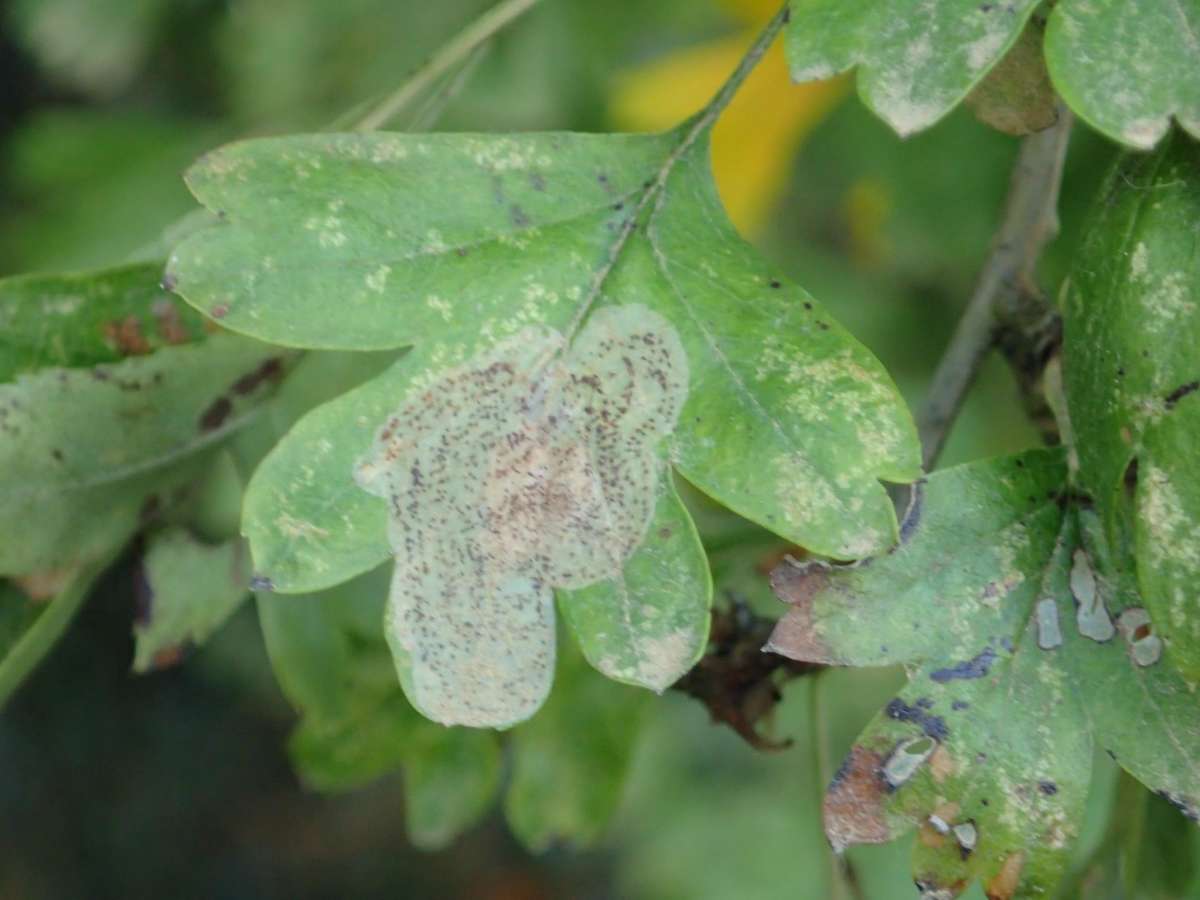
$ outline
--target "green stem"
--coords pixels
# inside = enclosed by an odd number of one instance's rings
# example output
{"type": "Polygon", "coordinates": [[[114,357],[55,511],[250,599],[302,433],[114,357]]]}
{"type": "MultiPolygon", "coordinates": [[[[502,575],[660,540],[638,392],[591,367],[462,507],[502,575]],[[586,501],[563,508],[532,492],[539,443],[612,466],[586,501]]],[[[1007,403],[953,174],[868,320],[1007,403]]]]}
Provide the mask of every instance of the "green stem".
{"type": "Polygon", "coordinates": [[[77,614],[96,579],[117,555],[116,550],[81,567],[66,586],[51,600],[32,625],[18,640],[0,661],[0,707],[4,706],[17,689],[57,642],[77,614]]]}
{"type": "Polygon", "coordinates": [[[536,4],[539,0],[502,0],[453,37],[437,51],[388,97],[361,119],[354,129],[360,131],[371,131],[380,128],[430,85],[472,54],[474,50],[536,4]]]}

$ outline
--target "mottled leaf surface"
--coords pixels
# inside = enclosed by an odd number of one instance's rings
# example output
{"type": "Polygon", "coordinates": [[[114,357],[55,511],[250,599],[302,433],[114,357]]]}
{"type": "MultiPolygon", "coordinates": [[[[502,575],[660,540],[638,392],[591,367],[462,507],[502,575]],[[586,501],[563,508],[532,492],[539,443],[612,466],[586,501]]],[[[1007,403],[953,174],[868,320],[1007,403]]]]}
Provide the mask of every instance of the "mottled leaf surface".
{"type": "Polygon", "coordinates": [[[146,355],[160,348],[200,340],[211,327],[182,300],[160,288],[161,264],[144,264],[78,274],[26,275],[0,279],[0,382],[13,380],[17,375],[51,367],[80,368],[102,363],[114,363],[129,356],[146,355]]]}
{"type": "Polygon", "coordinates": [[[229,327],[289,345],[361,348],[417,344],[429,353],[414,373],[460,363],[494,342],[538,323],[566,333],[576,318],[602,305],[643,304],[673,324],[688,356],[689,397],[672,441],[672,461],[701,488],[754,520],[818,551],[848,559],[887,545],[894,538],[894,518],[878,479],[909,480],[917,474],[915,438],[896,392],[876,360],[827,317],[810,297],[781,279],[739,239],[725,218],[708,172],[706,136],[683,130],[662,135],[355,135],[307,136],[246,142],[211,153],[192,170],[188,181],[203,203],[225,214],[227,224],[199,233],[176,250],[169,277],[188,300],[229,327]]]}
{"type": "Polygon", "coordinates": [[[136,265],[81,275],[24,276],[0,280],[0,373],[8,380],[0,384],[0,530],[10,537],[0,549],[0,572],[17,576],[66,570],[105,551],[109,533],[131,534],[143,516],[165,508],[209,465],[212,451],[249,421],[286,369],[287,353],[244,338],[219,333],[182,303],[160,291],[158,266],[136,265]]]}
{"type": "Polygon", "coordinates": [[[1195,142],[1179,134],[1152,155],[1131,154],[1118,162],[1105,186],[1063,298],[1064,338],[1063,373],[1078,487],[1092,497],[1113,542],[1124,526],[1118,519],[1131,515],[1138,585],[1168,653],[1193,682],[1200,679],[1200,480],[1200,304],[1200,259],[1195,238],[1200,228],[1200,151],[1195,142]],[[1134,509],[1125,506],[1125,492],[1133,491],[1134,509]]]}
{"type": "Polygon", "coordinates": [[[568,350],[558,332],[533,326],[412,392],[384,424],[374,446],[354,471],[359,485],[389,501],[390,539],[396,561],[388,615],[388,630],[402,681],[412,702],[429,717],[446,724],[507,725],[528,717],[544,699],[554,670],[553,589],[582,587],[618,577],[648,529],[663,478],[656,447],[677,419],[687,385],[686,359],[671,326],[645,308],[631,306],[598,310],[568,350]]]}
{"type": "Polygon", "coordinates": [[[616,575],[584,588],[559,592],[559,608],[589,663],[612,679],[661,691],[666,689],[693,666],[707,646],[713,588],[708,561],[691,518],[672,485],[658,487],[658,501],[645,538],[616,575]]]}
{"type": "Polygon", "coordinates": [[[1034,452],[950,469],[931,476],[905,526],[905,539],[889,554],[852,567],[783,564],[773,576],[777,592],[793,605],[773,634],[770,649],[799,659],[847,665],[905,664],[909,683],[865,729],[829,789],[825,803],[826,830],[836,847],[884,841],[915,827],[914,878],[928,890],[955,895],[975,880],[993,897],[1031,897],[1049,891],[1062,875],[1081,822],[1091,772],[1093,740],[1153,789],[1165,791],[1187,806],[1200,790],[1199,712],[1186,706],[1187,684],[1165,660],[1135,663],[1137,636],[1112,627],[1138,599],[1112,589],[1119,572],[1106,545],[1080,542],[1066,484],[1067,468],[1060,451],[1034,452]],[[1111,627],[1104,641],[1083,635],[1101,621],[1111,627]]]}
{"type": "Polygon", "coordinates": [[[170,659],[189,645],[200,645],[235,612],[248,595],[249,563],[247,551],[239,539],[211,545],[199,540],[182,527],[172,527],[150,536],[142,562],[143,602],[139,617],[134,626],[135,648],[133,667],[136,672],[145,672],[170,659]]]}
{"type": "MultiPolygon", "coordinates": [[[[192,190],[225,221],[186,240],[170,260],[168,279],[193,305],[227,326],[289,345],[365,349],[417,345],[382,378],[312,413],[266,459],[248,490],[245,524],[259,573],[282,592],[332,585],[395,554],[394,648],[410,700],[441,721],[506,725],[527,715],[544,696],[552,663],[552,591],[614,581],[644,536],[659,498],[664,458],[719,501],[817,552],[850,559],[886,547],[895,537],[895,517],[879,479],[909,480],[919,471],[912,423],[880,365],[801,292],[781,280],[738,238],[724,216],[707,170],[707,129],[693,122],[665,135],[325,135],[245,142],[211,153],[188,175],[192,190]],[[670,348],[670,358],[640,369],[632,322],[640,340],[670,348]],[[615,331],[621,347],[596,352],[594,337],[615,331]],[[496,516],[505,505],[539,510],[536,515],[496,516]],[[451,697],[470,698],[475,712],[444,705],[451,697]],[[513,541],[488,537],[490,519],[513,541]]],[[[589,652],[629,680],[661,688],[701,643],[702,596],[678,590],[671,616],[691,616],[671,667],[619,658],[595,645],[589,652]]],[[[666,543],[677,571],[695,570],[694,545],[666,543]]],[[[661,608],[671,592],[659,591],[636,605],[661,608]]]]}
{"type": "Polygon", "coordinates": [[[1200,3],[1191,0],[1064,0],[1053,9],[1046,37],[1045,52],[1052,79],[1060,94],[1078,115],[1112,139],[1137,148],[1150,149],[1165,135],[1173,119],[1194,136],[1200,136],[1200,3]]]}
{"type": "Polygon", "coordinates": [[[0,573],[17,574],[58,569],[95,556],[111,531],[131,532],[142,513],[151,513],[202,472],[213,450],[252,418],[282,369],[279,349],[233,336],[214,336],[201,344],[166,348],[152,354],[84,368],[44,368],[0,386],[0,530],[11,537],[0,548],[0,573]]]}
{"type": "Polygon", "coordinates": [[[857,66],[858,90],[865,104],[903,136],[928,128],[956,106],[981,80],[1014,43],[1037,4],[1036,0],[983,3],[970,0],[859,0],[792,0],[786,37],[789,66],[793,79],[802,82],[828,78],[857,66]]]}

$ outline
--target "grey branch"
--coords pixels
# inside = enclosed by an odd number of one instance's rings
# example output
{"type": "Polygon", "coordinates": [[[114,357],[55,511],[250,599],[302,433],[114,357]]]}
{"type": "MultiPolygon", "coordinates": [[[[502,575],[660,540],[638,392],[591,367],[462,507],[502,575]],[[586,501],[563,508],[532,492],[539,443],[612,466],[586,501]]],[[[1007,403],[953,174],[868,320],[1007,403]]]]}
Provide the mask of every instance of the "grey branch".
{"type": "Polygon", "coordinates": [[[1056,122],[1046,130],[1024,137],[1014,169],[1003,219],[966,310],[935,373],[926,402],[917,419],[923,450],[923,465],[927,472],[934,465],[945,443],[946,436],[984,359],[1001,337],[1000,323],[1023,323],[1020,332],[1039,335],[1035,343],[1054,340],[1055,318],[1035,286],[1034,271],[1042,249],[1058,232],[1057,203],[1064,159],[1071,126],[1071,113],[1060,102],[1056,122]]]}

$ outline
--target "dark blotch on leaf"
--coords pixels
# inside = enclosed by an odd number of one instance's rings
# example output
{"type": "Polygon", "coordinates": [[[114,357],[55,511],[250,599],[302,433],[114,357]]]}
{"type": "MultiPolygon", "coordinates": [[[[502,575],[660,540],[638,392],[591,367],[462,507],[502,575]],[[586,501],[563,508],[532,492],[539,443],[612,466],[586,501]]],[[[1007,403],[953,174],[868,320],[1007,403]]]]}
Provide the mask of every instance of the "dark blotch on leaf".
{"type": "Polygon", "coordinates": [[[1173,409],[1176,404],[1182,399],[1188,395],[1200,389],[1200,380],[1195,380],[1179,386],[1165,397],[1165,404],[1168,410],[1173,409]]]}
{"type": "Polygon", "coordinates": [[[937,670],[931,673],[930,678],[936,682],[943,683],[953,680],[980,678],[987,674],[996,657],[995,651],[989,647],[973,658],[950,667],[937,670]]]}
{"type": "Polygon", "coordinates": [[[1046,796],[1054,796],[1058,791],[1058,787],[1056,783],[1052,781],[1047,780],[1038,782],[1039,791],[1046,796]]]}
{"type": "Polygon", "coordinates": [[[251,393],[265,381],[278,381],[282,374],[282,364],[280,358],[273,357],[266,360],[255,370],[239,378],[232,386],[233,394],[244,395],[251,393]]]}
{"type": "Polygon", "coordinates": [[[232,402],[226,397],[222,396],[211,404],[200,417],[199,426],[202,431],[211,431],[217,429],[225,422],[232,410],[232,402]]]}
{"type": "Polygon", "coordinates": [[[918,725],[928,737],[943,742],[949,735],[949,730],[944,721],[940,716],[931,715],[918,706],[906,704],[902,699],[896,698],[889,702],[885,710],[886,715],[894,720],[911,723],[918,725]]]}

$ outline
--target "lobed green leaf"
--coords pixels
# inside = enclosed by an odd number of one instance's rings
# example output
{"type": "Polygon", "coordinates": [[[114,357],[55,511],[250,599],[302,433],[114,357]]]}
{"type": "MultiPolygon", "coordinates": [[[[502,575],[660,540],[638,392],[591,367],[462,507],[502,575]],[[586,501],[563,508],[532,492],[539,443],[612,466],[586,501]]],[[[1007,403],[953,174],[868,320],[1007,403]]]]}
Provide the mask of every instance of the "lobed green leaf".
{"type": "Polygon", "coordinates": [[[1138,586],[1168,654],[1192,681],[1200,677],[1200,493],[1195,474],[1200,468],[1200,308],[1195,298],[1200,279],[1200,261],[1194,239],[1200,224],[1200,146],[1179,134],[1152,155],[1129,155],[1118,162],[1106,183],[1063,297],[1064,336],[1063,377],[1077,485],[1094,500],[1111,544],[1127,529],[1120,519],[1131,516],[1138,586]],[[1132,510],[1125,501],[1127,491],[1135,496],[1132,510]]]}
{"type": "Polygon", "coordinates": [[[1151,149],[1166,135],[1172,119],[1194,136],[1200,136],[1200,3],[1190,0],[1064,0],[1056,5],[1050,16],[1045,45],[1046,58],[1054,84],[1075,113],[1115,141],[1141,149],[1151,149]]]}
{"type": "Polygon", "coordinates": [[[1049,891],[1061,879],[1082,820],[1095,742],[1138,778],[1194,817],[1200,789],[1200,719],[1186,682],[1168,658],[1151,653],[1153,634],[1125,627],[1141,613],[1131,563],[1119,562],[1089,510],[1077,508],[1066,486],[1068,470],[1060,451],[1037,451],[936,472],[905,523],[906,538],[890,554],[849,567],[783,565],[774,576],[777,592],[794,605],[777,626],[769,648],[796,659],[854,665],[906,664],[910,682],[862,733],[825,798],[826,829],[835,847],[888,840],[915,826],[914,875],[924,890],[953,896],[978,880],[991,897],[1033,897],[1049,891]]]}
{"type": "Polygon", "coordinates": [[[925,0],[915,5],[907,0],[791,0],[786,50],[792,78],[798,82],[826,79],[857,66],[858,90],[865,104],[904,137],[933,125],[963,100],[1014,43],[1038,4],[1036,0],[984,3],[973,0],[925,0]]]}

